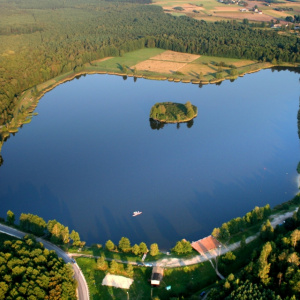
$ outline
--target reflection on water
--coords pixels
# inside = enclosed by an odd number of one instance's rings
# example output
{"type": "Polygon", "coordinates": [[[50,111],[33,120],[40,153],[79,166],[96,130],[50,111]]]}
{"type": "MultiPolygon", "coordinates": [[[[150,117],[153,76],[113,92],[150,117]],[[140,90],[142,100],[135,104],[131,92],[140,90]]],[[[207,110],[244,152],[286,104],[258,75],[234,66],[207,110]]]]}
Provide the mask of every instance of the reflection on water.
{"type": "Polygon", "coordinates": [[[167,124],[162,122],[160,122],[151,118],[149,119],[150,127],[153,130],[158,130],[163,129],[166,125],[171,126],[176,126],[177,129],[180,129],[183,124],[186,124],[186,127],[190,129],[194,124],[194,119],[191,120],[187,122],[175,123],[171,123],[167,124]]]}

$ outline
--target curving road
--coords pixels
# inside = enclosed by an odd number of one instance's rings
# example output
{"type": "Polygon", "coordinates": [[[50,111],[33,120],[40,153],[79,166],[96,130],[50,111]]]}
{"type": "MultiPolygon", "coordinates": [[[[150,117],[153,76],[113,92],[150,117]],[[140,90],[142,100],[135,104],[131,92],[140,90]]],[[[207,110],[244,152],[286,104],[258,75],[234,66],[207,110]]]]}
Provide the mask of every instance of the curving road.
{"type": "MultiPolygon", "coordinates": [[[[76,263],[73,263],[72,258],[71,258],[61,249],[55,245],[41,238],[36,238],[37,241],[42,242],[45,248],[50,250],[54,250],[60,258],[61,257],[65,262],[66,263],[71,263],[74,270],[74,277],[78,284],[78,296],[79,300],[89,300],[89,293],[87,284],[83,274],[82,273],[80,269],[76,263]]],[[[18,230],[2,224],[0,224],[0,232],[19,238],[23,238],[26,234],[29,234],[18,230]]]]}

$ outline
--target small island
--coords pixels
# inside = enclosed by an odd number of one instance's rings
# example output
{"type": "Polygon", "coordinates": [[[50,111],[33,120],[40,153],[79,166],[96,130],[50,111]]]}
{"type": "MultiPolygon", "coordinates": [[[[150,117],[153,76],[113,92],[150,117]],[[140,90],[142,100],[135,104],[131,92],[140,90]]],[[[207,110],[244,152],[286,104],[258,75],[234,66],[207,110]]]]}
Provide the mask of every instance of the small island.
{"type": "Polygon", "coordinates": [[[156,103],[151,109],[150,115],[150,119],[160,122],[165,123],[177,123],[188,122],[193,119],[197,116],[198,110],[196,106],[192,105],[190,101],[189,100],[186,104],[167,102],[156,103]]]}

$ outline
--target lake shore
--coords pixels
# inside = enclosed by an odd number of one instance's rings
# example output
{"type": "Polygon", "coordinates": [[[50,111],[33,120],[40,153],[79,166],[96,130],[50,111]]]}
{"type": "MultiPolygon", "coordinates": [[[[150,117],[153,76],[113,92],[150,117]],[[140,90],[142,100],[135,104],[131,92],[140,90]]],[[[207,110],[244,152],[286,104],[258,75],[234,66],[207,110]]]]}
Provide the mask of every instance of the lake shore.
{"type": "MultiPolygon", "coordinates": [[[[129,68],[126,72],[118,71],[120,72],[114,71],[110,68],[96,64],[113,59],[118,60],[118,57],[114,58],[106,58],[88,63],[83,66],[81,70],[68,72],[58,76],[27,90],[23,91],[16,106],[14,117],[9,124],[2,125],[0,128],[0,133],[4,142],[9,137],[10,133],[16,133],[19,127],[28,122],[30,116],[33,112],[38,104],[39,100],[47,93],[59,85],[72,80],[81,76],[96,74],[105,74],[125,77],[142,78],[152,80],[160,80],[165,81],[197,84],[201,85],[210,84],[219,84],[225,80],[234,80],[247,74],[258,72],[264,69],[268,69],[277,66],[270,63],[257,62],[250,65],[243,66],[238,68],[238,75],[230,76],[227,69],[222,72],[222,78],[217,78],[216,74],[221,72],[217,72],[214,74],[210,73],[201,79],[197,78],[199,75],[193,75],[192,77],[188,74],[175,74],[179,72],[169,74],[145,71],[141,71],[135,72],[134,68],[129,68]]],[[[280,67],[286,67],[295,68],[300,66],[286,63],[287,64],[281,64],[280,67]]],[[[231,59],[217,57],[214,59],[227,61],[231,59]]],[[[3,144],[2,142],[0,145],[0,153],[3,144]]],[[[189,122],[191,119],[179,122],[189,122]]],[[[126,53],[125,57],[119,59],[126,60],[126,53]]]]}

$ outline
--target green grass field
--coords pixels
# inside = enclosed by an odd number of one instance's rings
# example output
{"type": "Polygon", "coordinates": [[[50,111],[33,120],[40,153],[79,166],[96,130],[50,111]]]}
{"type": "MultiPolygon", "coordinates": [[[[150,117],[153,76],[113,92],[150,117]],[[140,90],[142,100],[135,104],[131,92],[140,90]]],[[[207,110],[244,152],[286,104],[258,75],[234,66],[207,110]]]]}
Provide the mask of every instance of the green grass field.
{"type": "MultiPolygon", "coordinates": [[[[160,286],[153,288],[152,293],[153,297],[157,296],[160,299],[169,299],[172,297],[180,297],[183,295],[191,295],[211,284],[213,284],[217,279],[215,272],[209,262],[206,262],[199,265],[194,266],[170,269],[165,270],[163,279],[160,286]],[[171,285],[171,290],[167,291],[166,287],[171,285]]],[[[102,299],[127,299],[127,291],[117,288],[102,286],[102,281],[105,276],[105,272],[96,269],[96,260],[88,258],[77,258],[76,260],[86,278],[89,288],[91,299],[95,300],[102,299]]],[[[134,282],[128,291],[129,299],[151,299],[151,286],[148,281],[151,277],[152,268],[140,267],[134,267],[134,282]]]]}
{"type": "Polygon", "coordinates": [[[97,66],[104,70],[117,72],[121,72],[122,70],[121,66],[124,64],[127,68],[129,68],[134,65],[138,63],[148,59],[165,51],[166,50],[154,48],[145,48],[143,49],[127,53],[125,53],[123,57],[116,57],[105,60],[100,62],[96,62],[97,66]]]}

